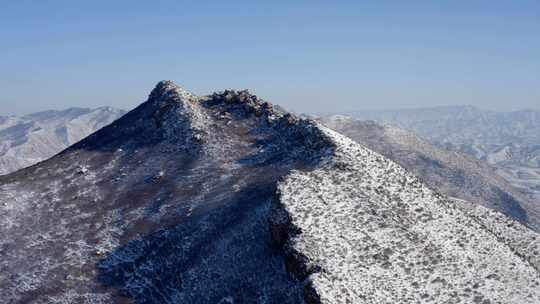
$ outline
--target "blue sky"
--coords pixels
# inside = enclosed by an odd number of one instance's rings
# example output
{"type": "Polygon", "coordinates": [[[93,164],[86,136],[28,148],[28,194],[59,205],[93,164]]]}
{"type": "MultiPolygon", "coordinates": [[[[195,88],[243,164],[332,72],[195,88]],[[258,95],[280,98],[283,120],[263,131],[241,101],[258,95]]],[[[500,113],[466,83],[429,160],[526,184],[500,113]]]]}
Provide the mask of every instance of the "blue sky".
{"type": "Polygon", "coordinates": [[[200,95],[228,88],[248,88],[263,98],[296,111],[336,111],[416,107],[459,104],[470,104],[489,109],[508,110],[526,108],[540,108],[540,1],[280,1],[0,1],[0,114],[20,114],[46,109],[74,106],[93,107],[107,105],[129,109],[143,101],[158,80],[169,79],[200,95]]]}

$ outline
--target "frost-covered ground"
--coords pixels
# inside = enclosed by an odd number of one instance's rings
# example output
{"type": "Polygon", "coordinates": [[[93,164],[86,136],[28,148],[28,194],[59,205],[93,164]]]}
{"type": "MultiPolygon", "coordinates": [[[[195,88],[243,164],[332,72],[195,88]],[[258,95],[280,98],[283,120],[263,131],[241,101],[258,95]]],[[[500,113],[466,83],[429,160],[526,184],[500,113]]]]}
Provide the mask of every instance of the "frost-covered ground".
{"type": "MultiPolygon", "coordinates": [[[[332,161],[311,172],[295,171],[279,184],[280,198],[277,208],[286,209],[291,233],[284,246],[294,260],[289,268],[305,281],[305,293],[314,298],[313,303],[476,303],[538,303],[540,299],[539,257],[540,241],[537,234],[497,213],[481,207],[460,208],[457,204],[432,191],[396,164],[332,131],[324,130],[338,144],[332,161]],[[473,217],[466,212],[473,208],[473,217]]],[[[284,216],[278,210],[274,216],[284,216]]]]}
{"type": "Polygon", "coordinates": [[[484,209],[452,202],[433,192],[394,163],[312,122],[284,113],[245,91],[227,91],[200,98],[190,94],[170,82],[161,82],[151,93],[148,101],[113,123],[45,162],[0,178],[0,298],[8,303],[399,303],[411,302],[486,303],[538,302],[538,240],[535,233],[495,213],[486,218],[484,209]]]}

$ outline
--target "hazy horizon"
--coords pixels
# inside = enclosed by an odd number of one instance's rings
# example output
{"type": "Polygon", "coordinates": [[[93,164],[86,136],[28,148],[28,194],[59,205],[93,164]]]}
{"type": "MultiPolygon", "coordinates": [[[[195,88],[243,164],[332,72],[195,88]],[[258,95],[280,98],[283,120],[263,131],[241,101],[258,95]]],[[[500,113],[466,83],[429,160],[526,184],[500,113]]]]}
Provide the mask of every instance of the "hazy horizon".
{"type": "Polygon", "coordinates": [[[329,3],[314,1],[255,3],[247,1],[233,1],[218,3],[183,3],[168,1],[137,3],[127,1],[79,3],[70,2],[40,3],[24,2],[4,2],[0,17],[0,38],[4,43],[0,51],[0,115],[24,114],[51,109],[109,106],[129,110],[144,100],[158,80],[170,79],[196,94],[207,94],[228,88],[248,89],[264,99],[296,112],[335,112],[361,110],[377,110],[459,105],[466,104],[489,110],[505,111],[540,108],[540,3],[536,1],[476,1],[457,3],[437,3],[430,1],[355,3],[340,1],[329,3]]]}
{"type": "MultiPolygon", "coordinates": [[[[356,112],[383,112],[420,110],[431,109],[440,109],[456,107],[472,107],[479,110],[503,113],[526,111],[531,111],[540,112],[540,108],[525,108],[513,110],[494,110],[467,104],[457,104],[453,105],[445,105],[435,106],[415,107],[395,108],[379,109],[368,109],[370,108],[329,111],[307,111],[301,112],[286,108],[284,109],[298,114],[319,115],[333,115],[331,114],[341,115],[352,114],[356,112]]],[[[53,111],[63,111],[71,109],[86,109],[93,110],[101,108],[111,107],[120,110],[129,111],[134,108],[122,108],[106,105],[101,106],[91,107],[75,106],[63,108],[53,108],[24,113],[17,113],[19,114],[10,113],[4,114],[0,113],[0,116],[24,116],[42,112],[53,111]]],[[[276,104],[278,105],[283,107],[282,105],[276,104]]]]}

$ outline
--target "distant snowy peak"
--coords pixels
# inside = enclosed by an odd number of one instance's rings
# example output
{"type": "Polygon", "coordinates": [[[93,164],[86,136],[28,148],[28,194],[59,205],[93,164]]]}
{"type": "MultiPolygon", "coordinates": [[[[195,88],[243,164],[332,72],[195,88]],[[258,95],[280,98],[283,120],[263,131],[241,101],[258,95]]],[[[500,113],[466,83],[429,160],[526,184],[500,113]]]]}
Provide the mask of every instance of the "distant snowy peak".
{"type": "Polygon", "coordinates": [[[0,119],[0,175],[8,173],[33,164],[50,157],[118,118],[125,113],[125,111],[109,107],[103,107],[95,109],[75,108],[59,111],[54,110],[39,112],[22,116],[11,116],[0,119]]]}

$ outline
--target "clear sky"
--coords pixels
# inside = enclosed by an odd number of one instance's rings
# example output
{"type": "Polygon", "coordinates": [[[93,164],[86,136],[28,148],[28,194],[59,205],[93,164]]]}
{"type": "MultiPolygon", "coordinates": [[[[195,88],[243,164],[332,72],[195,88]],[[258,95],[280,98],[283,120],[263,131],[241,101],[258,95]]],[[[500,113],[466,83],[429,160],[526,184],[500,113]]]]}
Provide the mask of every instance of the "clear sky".
{"type": "Polygon", "coordinates": [[[19,114],[41,110],[74,106],[93,107],[107,105],[129,109],[142,102],[158,80],[170,79],[199,95],[228,88],[248,88],[263,98],[292,110],[304,112],[399,108],[459,104],[469,104],[491,109],[540,108],[540,0],[386,1],[233,1],[10,1],[0,0],[0,114],[19,114]]]}

